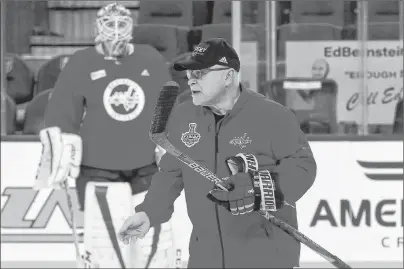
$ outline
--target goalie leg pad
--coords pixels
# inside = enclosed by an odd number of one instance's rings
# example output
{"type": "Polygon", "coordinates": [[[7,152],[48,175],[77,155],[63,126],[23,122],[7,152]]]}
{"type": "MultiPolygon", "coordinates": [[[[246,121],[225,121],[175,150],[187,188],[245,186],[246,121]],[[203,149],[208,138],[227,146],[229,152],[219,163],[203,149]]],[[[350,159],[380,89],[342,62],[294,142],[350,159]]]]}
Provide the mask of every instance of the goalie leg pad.
{"type": "Polygon", "coordinates": [[[89,256],[88,261],[92,267],[105,268],[133,268],[132,261],[132,253],[130,247],[124,244],[117,239],[117,234],[127,217],[133,214],[132,198],[130,185],[128,183],[116,182],[100,183],[102,182],[88,182],[86,189],[85,211],[84,216],[85,220],[84,227],[84,243],[86,256],[89,256]]]}
{"type": "MultiPolygon", "coordinates": [[[[175,264],[175,256],[174,249],[175,251],[174,233],[172,227],[172,220],[168,221],[168,222],[152,227],[142,240],[137,240],[130,244],[132,251],[132,266],[135,268],[152,268],[174,268],[175,264]]],[[[141,204],[145,198],[146,192],[141,192],[132,196],[133,205],[141,204]]]]}
{"type": "Polygon", "coordinates": [[[86,196],[86,187],[89,182],[101,182],[105,183],[110,182],[114,182],[114,179],[119,179],[119,173],[106,170],[103,170],[86,166],[82,166],[80,175],[76,181],[76,190],[78,198],[79,205],[80,207],[80,211],[84,211],[86,196]]]}
{"type": "Polygon", "coordinates": [[[175,248],[171,223],[171,221],[159,225],[151,228],[144,238],[141,240],[136,240],[135,242],[131,242],[132,255],[132,265],[135,268],[174,268],[175,264],[175,248]]]}

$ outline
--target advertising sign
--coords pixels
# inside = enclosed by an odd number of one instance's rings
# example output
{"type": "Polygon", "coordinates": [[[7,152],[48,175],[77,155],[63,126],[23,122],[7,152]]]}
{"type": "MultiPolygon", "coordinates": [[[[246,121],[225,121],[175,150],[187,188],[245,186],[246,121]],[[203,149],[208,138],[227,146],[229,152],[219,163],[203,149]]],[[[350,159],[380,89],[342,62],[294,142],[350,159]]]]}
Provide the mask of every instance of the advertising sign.
{"type": "MultiPolygon", "coordinates": [[[[317,164],[317,177],[315,183],[297,204],[299,230],[332,253],[347,262],[403,262],[403,141],[323,141],[310,142],[317,164]]],[[[41,151],[40,142],[2,142],[1,152],[1,240],[2,262],[71,262],[74,267],[75,256],[69,212],[65,192],[49,189],[37,191],[32,189],[41,151]]],[[[188,244],[192,226],[188,217],[183,193],[175,204],[175,211],[171,220],[176,247],[181,249],[183,261],[188,259],[188,244]]],[[[324,259],[303,245],[301,255],[301,264],[324,263],[324,259]]],[[[84,219],[82,213],[76,212],[79,233],[83,231],[84,219]]],[[[74,203],[77,209],[77,199],[74,203]]]]}
{"type": "MultiPolygon", "coordinates": [[[[361,123],[362,112],[361,97],[362,93],[361,72],[360,43],[356,41],[295,41],[286,43],[286,77],[309,77],[321,79],[327,78],[335,80],[338,87],[337,106],[337,117],[338,121],[361,123]]],[[[367,100],[369,114],[368,118],[369,124],[394,124],[394,114],[397,101],[403,98],[403,61],[404,54],[403,41],[367,41],[367,60],[367,89],[368,93],[367,100]]],[[[299,95],[295,97],[302,99],[299,95]]]]}

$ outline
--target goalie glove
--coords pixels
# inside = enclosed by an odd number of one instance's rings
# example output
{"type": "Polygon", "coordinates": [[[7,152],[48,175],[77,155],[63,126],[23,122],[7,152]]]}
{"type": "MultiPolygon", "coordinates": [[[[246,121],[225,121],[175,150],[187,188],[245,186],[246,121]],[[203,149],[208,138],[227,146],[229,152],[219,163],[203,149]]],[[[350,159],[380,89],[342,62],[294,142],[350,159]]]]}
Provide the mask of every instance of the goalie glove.
{"type": "Polygon", "coordinates": [[[63,187],[66,180],[70,177],[76,179],[80,173],[80,166],[82,158],[82,141],[79,135],[62,133],[59,127],[50,127],[40,131],[40,140],[42,144],[42,154],[38,170],[34,187],[35,189],[48,188],[55,188],[57,189],[63,187]]]}
{"type": "Polygon", "coordinates": [[[234,215],[249,213],[253,211],[277,211],[284,203],[282,193],[275,186],[274,176],[268,170],[258,171],[258,162],[256,158],[253,154],[248,154],[240,153],[234,157],[230,157],[227,161],[230,170],[233,175],[225,182],[229,188],[228,192],[215,188],[209,192],[208,197],[211,200],[223,206],[234,215]]]}

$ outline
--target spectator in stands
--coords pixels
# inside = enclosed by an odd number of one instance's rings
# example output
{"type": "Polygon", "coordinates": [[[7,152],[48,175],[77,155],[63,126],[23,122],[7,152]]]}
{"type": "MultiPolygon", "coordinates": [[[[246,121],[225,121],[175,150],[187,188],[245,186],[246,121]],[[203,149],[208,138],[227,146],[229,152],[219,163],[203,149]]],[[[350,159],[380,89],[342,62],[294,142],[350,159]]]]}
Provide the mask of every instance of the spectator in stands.
{"type": "MultiPolygon", "coordinates": [[[[327,78],[329,71],[329,66],[328,62],[324,59],[316,59],[312,66],[312,78],[315,79],[322,80],[327,78]]],[[[313,101],[313,96],[319,91],[315,90],[299,90],[298,93],[303,100],[306,105],[312,103],[313,101]]]]}
{"type": "Polygon", "coordinates": [[[316,59],[312,66],[312,77],[315,79],[326,79],[329,73],[330,69],[329,63],[324,59],[316,59]]]}

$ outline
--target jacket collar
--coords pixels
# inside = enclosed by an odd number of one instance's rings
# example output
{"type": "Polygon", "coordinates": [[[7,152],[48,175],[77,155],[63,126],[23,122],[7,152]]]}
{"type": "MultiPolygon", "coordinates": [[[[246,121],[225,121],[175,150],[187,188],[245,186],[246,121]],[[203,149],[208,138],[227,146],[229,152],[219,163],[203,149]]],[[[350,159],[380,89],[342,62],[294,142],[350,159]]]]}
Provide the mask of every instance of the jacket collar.
{"type": "MultiPolygon", "coordinates": [[[[245,107],[246,103],[249,101],[250,97],[250,95],[249,90],[240,83],[239,87],[241,92],[240,91],[240,95],[238,99],[231,110],[225,115],[227,116],[232,116],[236,114],[245,107]]],[[[211,109],[208,107],[203,107],[203,111],[206,113],[213,113],[211,109]]]]}
{"type": "Polygon", "coordinates": [[[228,113],[228,114],[233,115],[237,114],[239,111],[243,109],[250,98],[249,90],[246,88],[240,83],[240,94],[239,98],[233,107],[228,113]]]}

